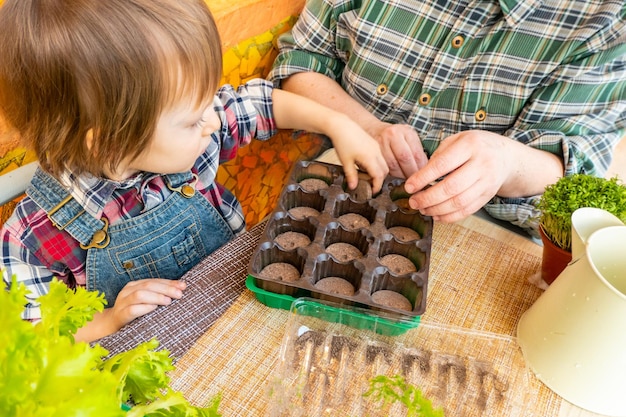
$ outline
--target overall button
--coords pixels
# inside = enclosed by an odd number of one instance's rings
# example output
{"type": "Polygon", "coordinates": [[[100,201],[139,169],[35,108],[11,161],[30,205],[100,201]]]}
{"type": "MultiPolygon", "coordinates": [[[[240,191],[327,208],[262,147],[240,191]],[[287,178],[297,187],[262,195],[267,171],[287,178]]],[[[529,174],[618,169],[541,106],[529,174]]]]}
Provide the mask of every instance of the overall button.
{"type": "Polygon", "coordinates": [[[178,187],[173,187],[168,180],[166,183],[167,186],[171,191],[180,193],[183,197],[188,198],[193,197],[196,191],[195,186],[198,180],[198,176],[196,174],[192,174],[192,180],[189,184],[184,184],[178,187]]]}
{"type": "Polygon", "coordinates": [[[92,243],[95,244],[100,244],[104,242],[107,237],[107,235],[105,231],[103,230],[99,230],[95,232],[92,237],[92,243]]]}
{"type": "Polygon", "coordinates": [[[424,93],[420,95],[419,100],[420,105],[421,105],[425,106],[429,104],[431,100],[431,95],[427,93],[424,93]]]}
{"type": "Polygon", "coordinates": [[[479,122],[481,122],[485,120],[487,115],[486,111],[483,109],[479,109],[475,114],[475,120],[479,122]]]}
{"type": "Polygon", "coordinates": [[[130,269],[134,267],[134,262],[132,261],[125,261],[122,266],[126,269],[130,269]]]}
{"type": "Polygon", "coordinates": [[[388,92],[388,88],[386,84],[381,84],[377,87],[376,92],[379,95],[383,95],[387,93],[388,92]]]}
{"type": "Polygon", "coordinates": [[[188,198],[192,197],[195,193],[195,188],[188,184],[186,184],[182,186],[180,192],[184,197],[188,198]]]}
{"type": "Polygon", "coordinates": [[[453,48],[457,49],[461,47],[463,45],[464,41],[464,37],[462,35],[458,35],[453,38],[451,43],[453,48]]]}

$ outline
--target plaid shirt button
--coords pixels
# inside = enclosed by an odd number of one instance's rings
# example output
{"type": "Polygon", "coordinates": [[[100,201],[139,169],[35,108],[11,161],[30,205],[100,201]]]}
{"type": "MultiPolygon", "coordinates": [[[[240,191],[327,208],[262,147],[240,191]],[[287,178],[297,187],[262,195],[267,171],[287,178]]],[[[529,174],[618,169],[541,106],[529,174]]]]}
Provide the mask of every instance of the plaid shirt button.
{"type": "Polygon", "coordinates": [[[420,105],[421,105],[425,106],[429,104],[431,100],[431,95],[427,93],[424,93],[420,95],[419,100],[420,105]]]}
{"type": "Polygon", "coordinates": [[[457,49],[461,47],[463,45],[464,41],[464,37],[462,35],[458,35],[454,37],[451,43],[453,48],[457,49]]]}
{"type": "Polygon", "coordinates": [[[377,88],[376,93],[379,95],[384,95],[388,92],[388,88],[386,84],[380,84],[377,88]]]}
{"type": "Polygon", "coordinates": [[[475,120],[479,122],[481,122],[485,120],[487,115],[485,110],[483,109],[479,109],[475,114],[475,120]]]}

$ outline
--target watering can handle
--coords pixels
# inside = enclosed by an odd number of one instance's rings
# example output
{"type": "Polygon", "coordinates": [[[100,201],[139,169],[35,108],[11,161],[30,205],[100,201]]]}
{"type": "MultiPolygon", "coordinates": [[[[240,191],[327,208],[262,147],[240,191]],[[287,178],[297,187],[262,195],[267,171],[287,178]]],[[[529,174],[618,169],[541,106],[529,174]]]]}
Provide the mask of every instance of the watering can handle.
{"type": "Polygon", "coordinates": [[[603,209],[587,207],[583,207],[574,211],[571,218],[572,222],[572,263],[585,254],[587,241],[594,232],[601,229],[612,226],[624,226],[624,223],[614,215],[603,209]]]}

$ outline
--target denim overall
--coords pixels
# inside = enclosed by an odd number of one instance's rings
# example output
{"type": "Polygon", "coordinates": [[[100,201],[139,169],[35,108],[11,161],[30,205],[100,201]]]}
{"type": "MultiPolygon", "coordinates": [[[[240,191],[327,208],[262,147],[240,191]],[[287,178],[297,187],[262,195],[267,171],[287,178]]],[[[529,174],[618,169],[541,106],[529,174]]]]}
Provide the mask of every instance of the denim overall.
{"type": "Polygon", "coordinates": [[[194,187],[197,177],[190,172],[163,176],[165,182],[172,193],[162,203],[150,210],[135,217],[110,225],[105,217],[98,219],[87,213],[58,181],[43,171],[37,170],[27,194],[47,212],[49,218],[59,230],[65,230],[80,243],[82,248],[87,250],[86,260],[87,290],[104,292],[109,308],[113,305],[118,294],[128,282],[148,278],[178,279],[207,255],[233,238],[233,232],[224,219],[205,197],[196,191],[194,187]]]}

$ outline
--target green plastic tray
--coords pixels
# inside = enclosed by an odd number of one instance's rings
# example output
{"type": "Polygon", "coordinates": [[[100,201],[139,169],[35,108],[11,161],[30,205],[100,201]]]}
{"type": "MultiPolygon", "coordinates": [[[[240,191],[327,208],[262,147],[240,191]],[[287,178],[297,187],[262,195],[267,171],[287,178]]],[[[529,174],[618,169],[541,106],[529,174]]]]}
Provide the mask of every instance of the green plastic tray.
{"type": "Polygon", "coordinates": [[[297,306],[300,314],[317,317],[325,321],[343,324],[354,328],[372,331],[379,334],[391,336],[402,334],[411,329],[418,327],[420,320],[420,316],[410,317],[393,316],[385,313],[352,306],[345,307],[335,304],[318,302],[312,299],[306,299],[306,303],[302,303],[303,298],[298,298],[288,295],[273,293],[257,287],[253,276],[248,275],[246,281],[246,287],[254,293],[256,298],[263,304],[269,307],[287,310],[292,310],[292,306],[297,306]]]}

